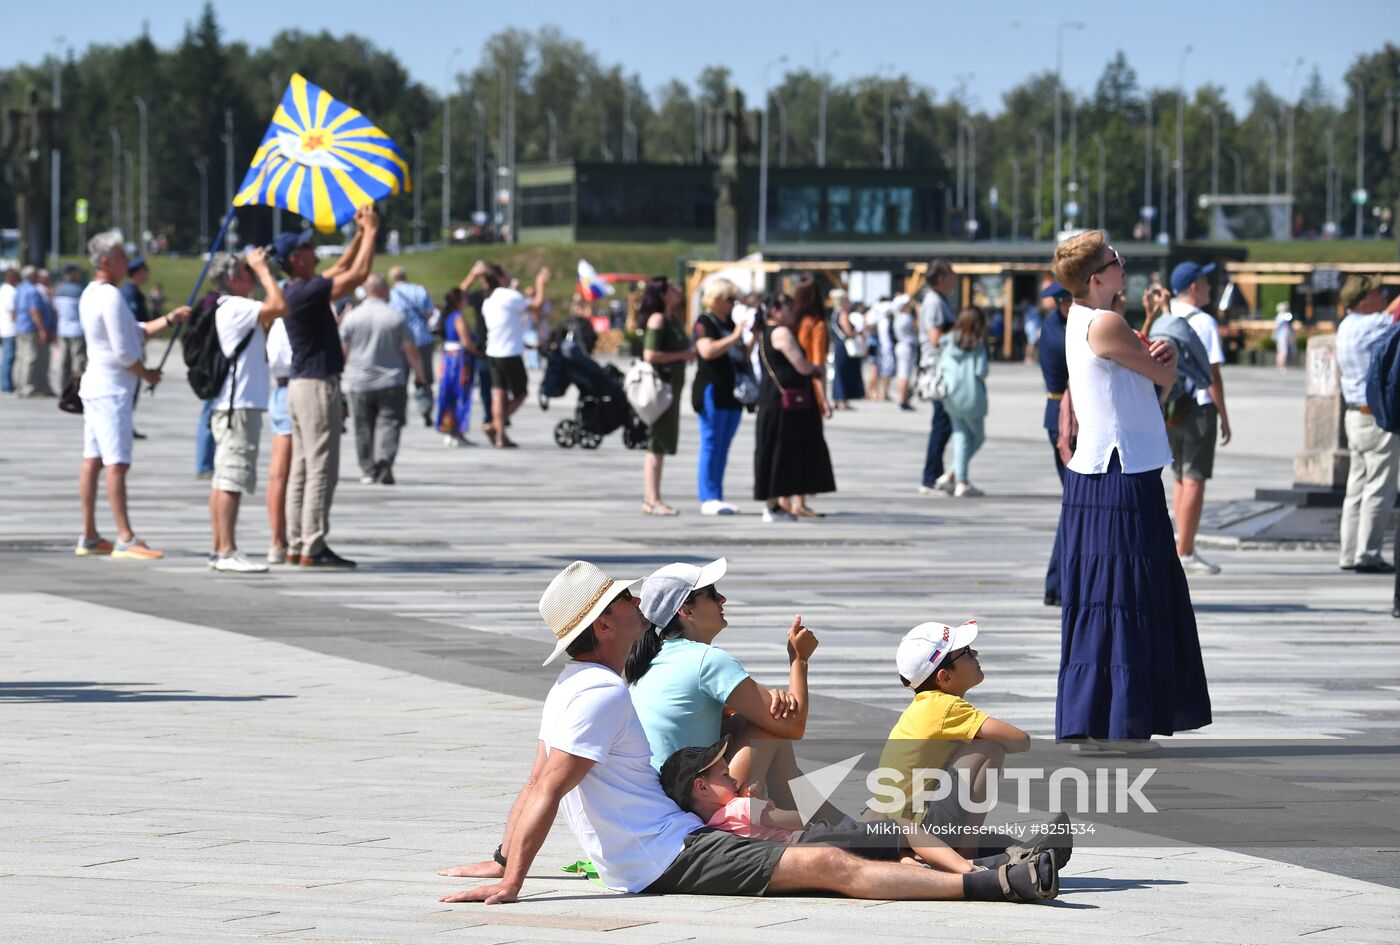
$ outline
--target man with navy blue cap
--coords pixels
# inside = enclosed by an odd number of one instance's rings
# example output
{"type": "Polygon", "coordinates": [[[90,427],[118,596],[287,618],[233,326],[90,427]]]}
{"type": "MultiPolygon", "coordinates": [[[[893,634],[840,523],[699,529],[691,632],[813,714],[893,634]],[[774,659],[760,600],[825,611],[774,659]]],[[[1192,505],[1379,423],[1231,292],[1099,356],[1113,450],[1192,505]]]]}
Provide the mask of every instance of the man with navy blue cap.
{"type": "MultiPolygon", "coordinates": [[[[1059,449],[1061,411],[1069,379],[1065,347],[1065,330],[1067,314],[1073,302],[1072,294],[1057,282],[1051,282],[1040,294],[1040,299],[1052,299],[1055,307],[1043,316],[1038,348],[1039,362],[1047,392],[1043,423],[1047,432],[1058,476],[1063,488],[1065,466],[1059,449]]],[[[1044,602],[1046,606],[1061,606],[1059,566],[1061,547],[1061,534],[1057,526],[1051,557],[1046,572],[1044,602]]]]}
{"type": "Polygon", "coordinates": [[[316,273],[318,262],[309,231],[285,232],[275,240],[275,258],[289,277],[283,291],[287,309],[284,321],[292,352],[291,374],[288,386],[288,404],[292,422],[293,450],[287,493],[288,563],[308,567],[351,568],[356,564],[333,552],[326,543],[331,505],[338,477],[342,422],[341,375],[346,361],[332,304],[364,283],[372,265],[379,220],[372,204],[360,207],[355,216],[356,232],[342,257],[323,274],[316,273]]]}
{"type": "Polygon", "coordinates": [[[1168,437],[1172,452],[1175,481],[1173,507],[1177,531],[1177,550],[1183,567],[1188,573],[1219,574],[1219,567],[1200,556],[1195,547],[1196,536],[1203,508],[1206,482],[1212,475],[1217,431],[1222,445],[1229,443],[1231,435],[1220,369],[1224,356],[1216,320],[1202,309],[1211,301],[1212,289],[1208,277],[1217,267],[1188,261],[1178,264],[1171,272],[1170,285],[1173,295],[1170,305],[1171,313],[1185,319],[1201,340],[1210,361],[1212,378],[1209,388],[1194,391],[1194,407],[1168,427],[1168,437]]]}

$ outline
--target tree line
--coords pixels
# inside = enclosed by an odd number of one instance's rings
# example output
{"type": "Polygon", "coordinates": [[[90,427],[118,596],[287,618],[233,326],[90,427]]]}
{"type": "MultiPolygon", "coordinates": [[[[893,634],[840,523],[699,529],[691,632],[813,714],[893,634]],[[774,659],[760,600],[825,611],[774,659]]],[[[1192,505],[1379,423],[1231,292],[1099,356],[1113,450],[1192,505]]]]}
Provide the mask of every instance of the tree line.
{"type": "MultiPolygon", "coordinates": [[[[179,251],[193,251],[219,225],[228,179],[236,189],[293,70],[365,113],[397,141],[416,172],[424,240],[440,237],[444,118],[450,131],[451,219],[455,225],[492,204],[500,165],[512,162],[502,143],[513,140],[515,164],[560,159],[678,163],[708,162],[703,129],[723,100],[732,76],[726,66],[707,66],[690,85],[678,78],[650,91],[620,64],[610,64],[556,28],[506,30],[485,40],[475,67],[458,71],[459,56],[444,64],[452,95],[411,79],[396,57],[364,37],[284,30],[261,49],[225,40],[208,4],[174,48],[158,49],[147,36],[0,71],[0,103],[18,105],[31,85],[47,106],[56,70],[62,86],[57,145],[62,151],[62,249],[77,249],[74,199],[90,202],[88,231],[137,221],[139,97],[148,107],[148,218],[151,231],[179,251]],[[201,223],[201,164],[208,206],[201,223]]],[[[1328,91],[1317,71],[1281,70],[1290,92],[1282,95],[1262,79],[1247,90],[1245,111],[1231,109],[1220,86],[1187,78],[1188,91],[1144,87],[1121,51],[1110,58],[1091,93],[1080,97],[1060,88],[1052,71],[1032,74],[1004,95],[996,111],[968,96],[964,85],[930,88],[903,74],[867,75],[836,83],[818,69],[791,69],[774,80],[768,105],[771,165],[928,168],[947,183],[947,201],[979,220],[979,236],[1049,238],[1053,232],[1054,112],[1060,95],[1064,201],[1078,204],[1077,222],[1129,237],[1145,204],[1159,205],[1164,170],[1169,200],[1151,230],[1176,231],[1175,133],[1181,101],[1187,236],[1204,237],[1208,217],[1196,200],[1217,182],[1220,193],[1283,193],[1291,180],[1298,233],[1316,232],[1335,220],[1344,236],[1352,233],[1359,103],[1368,236],[1376,231],[1371,210],[1400,200],[1400,47],[1389,43],[1351,63],[1342,100],[1328,91]]],[[[414,240],[414,197],[402,196],[382,206],[386,230],[397,229],[405,245],[414,240]]],[[[243,242],[270,238],[271,213],[255,207],[238,213],[243,242]]],[[[0,178],[0,223],[14,226],[14,203],[9,184],[0,178]]]]}

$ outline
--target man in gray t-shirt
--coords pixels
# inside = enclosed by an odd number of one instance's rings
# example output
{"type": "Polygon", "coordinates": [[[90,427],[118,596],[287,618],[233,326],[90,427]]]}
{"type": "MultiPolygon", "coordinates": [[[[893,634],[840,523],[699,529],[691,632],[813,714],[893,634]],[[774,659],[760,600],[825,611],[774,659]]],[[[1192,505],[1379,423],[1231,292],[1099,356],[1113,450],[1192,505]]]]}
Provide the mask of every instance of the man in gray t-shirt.
{"type": "Polygon", "coordinates": [[[420,384],[424,383],[424,372],[418,349],[404,315],[390,305],[388,287],[382,277],[371,274],[364,283],[367,296],[364,302],[349,312],[338,327],[346,359],[345,379],[349,390],[358,461],[363,473],[361,483],[394,484],[392,469],[399,443],[399,431],[405,422],[407,369],[411,367],[420,384]]]}

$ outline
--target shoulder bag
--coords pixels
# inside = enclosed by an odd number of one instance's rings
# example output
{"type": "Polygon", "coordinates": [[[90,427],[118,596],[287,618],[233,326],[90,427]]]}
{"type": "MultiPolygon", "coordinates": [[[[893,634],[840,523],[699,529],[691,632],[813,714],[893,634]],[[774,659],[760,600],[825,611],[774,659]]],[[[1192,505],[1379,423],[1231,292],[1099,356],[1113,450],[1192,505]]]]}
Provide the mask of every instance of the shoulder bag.
{"type": "Polygon", "coordinates": [[[772,367],[766,354],[767,345],[761,333],[759,339],[761,359],[775,385],[779,389],[781,408],[786,411],[794,411],[812,409],[815,405],[814,395],[810,387],[790,389],[784,387],[772,367]]]}

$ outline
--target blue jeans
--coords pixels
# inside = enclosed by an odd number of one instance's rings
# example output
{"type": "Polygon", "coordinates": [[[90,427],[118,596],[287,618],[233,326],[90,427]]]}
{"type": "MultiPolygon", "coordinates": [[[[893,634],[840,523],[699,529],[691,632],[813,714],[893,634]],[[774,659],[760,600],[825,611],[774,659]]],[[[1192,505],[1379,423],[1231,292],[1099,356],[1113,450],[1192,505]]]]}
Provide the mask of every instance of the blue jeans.
{"type": "Polygon", "coordinates": [[[698,414],[700,433],[700,447],[697,468],[697,489],[700,502],[723,499],[723,480],[729,449],[740,423],[743,411],[738,409],[723,409],[715,407],[713,394],[714,389],[712,384],[705,389],[703,397],[704,410],[698,414]]]}
{"type": "MultiPolygon", "coordinates": [[[[1061,527],[1058,522],[1051,556],[1047,569],[1045,583],[1045,593],[1057,597],[1061,595],[1060,578],[1060,563],[1062,544],[1062,534],[1061,527]]],[[[1065,468],[1056,445],[1057,431],[1047,431],[1057,472],[1062,489],[1064,484],[1065,468]]]]}
{"type": "Polygon", "coordinates": [[[12,377],[16,351],[16,339],[14,335],[0,340],[2,347],[0,351],[0,392],[13,393],[15,389],[12,377]]]}
{"type": "Polygon", "coordinates": [[[978,450],[985,440],[984,417],[963,417],[951,416],[953,452],[953,466],[956,479],[960,482],[968,482],[968,470],[971,458],[978,450]]]}
{"type": "Polygon", "coordinates": [[[213,399],[203,401],[198,427],[196,433],[196,474],[212,473],[214,469],[214,461],[216,445],[211,427],[211,420],[213,409],[213,399]]]}
{"type": "Polygon", "coordinates": [[[925,466],[923,472],[923,485],[931,487],[944,473],[943,455],[952,433],[952,422],[941,401],[934,401],[931,428],[927,446],[925,466]]]}

